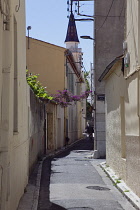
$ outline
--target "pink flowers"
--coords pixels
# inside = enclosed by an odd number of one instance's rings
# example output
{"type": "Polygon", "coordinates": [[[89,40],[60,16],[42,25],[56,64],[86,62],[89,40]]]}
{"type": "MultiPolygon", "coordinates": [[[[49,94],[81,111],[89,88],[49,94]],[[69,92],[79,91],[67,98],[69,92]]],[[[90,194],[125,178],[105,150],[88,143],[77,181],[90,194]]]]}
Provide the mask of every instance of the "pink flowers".
{"type": "Polygon", "coordinates": [[[73,95],[70,91],[66,90],[60,91],[61,90],[56,91],[59,93],[57,94],[52,95],[53,99],[54,102],[61,105],[63,107],[68,107],[66,106],[71,105],[71,102],[76,101],[80,101],[88,97],[89,95],[92,91],[86,91],[80,95],[73,95]]]}

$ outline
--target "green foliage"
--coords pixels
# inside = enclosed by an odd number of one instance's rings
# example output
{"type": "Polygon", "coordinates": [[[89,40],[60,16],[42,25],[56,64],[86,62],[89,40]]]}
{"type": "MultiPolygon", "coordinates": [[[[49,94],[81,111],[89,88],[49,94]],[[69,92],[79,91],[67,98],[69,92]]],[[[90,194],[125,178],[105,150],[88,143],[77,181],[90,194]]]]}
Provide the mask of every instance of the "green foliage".
{"type": "Polygon", "coordinates": [[[37,97],[42,98],[48,99],[51,100],[54,98],[50,96],[49,96],[46,90],[46,87],[42,86],[42,84],[38,81],[37,80],[37,79],[39,75],[40,74],[32,75],[34,74],[29,74],[28,76],[28,70],[26,70],[26,79],[28,84],[31,88],[37,97]]]}
{"type": "Polygon", "coordinates": [[[90,72],[84,72],[84,76],[86,83],[87,87],[87,91],[90,91],[90,87],[88,79],[90,72]]]}
{"type": "Polygon", "coordinates": [[[91,119],[92,117],[92,109],[93,109],[90,103],[87,101],[86,104],[86,113],[87,117],[86,115],[87,119],[91,119]]]}
{"type": "MultiPolygon", "coordinates": [[[[92,106],[91,105],[87,100],[86,105],[86,115],[87,119],[91,119],[92,117],[92,106]]],[[[86,83],[87,88],[85,89],[88,91],[90,91],[90,86],[88,78],[89,78],[90,72],[89,71],[87,72],[88,71],[84,72],[84,76],[86,83]]]]}
{"type": "Polygon", "coordinates": [[[117,184],[121,183],[120,179],[115,179],[116,183],[117,184]]]}

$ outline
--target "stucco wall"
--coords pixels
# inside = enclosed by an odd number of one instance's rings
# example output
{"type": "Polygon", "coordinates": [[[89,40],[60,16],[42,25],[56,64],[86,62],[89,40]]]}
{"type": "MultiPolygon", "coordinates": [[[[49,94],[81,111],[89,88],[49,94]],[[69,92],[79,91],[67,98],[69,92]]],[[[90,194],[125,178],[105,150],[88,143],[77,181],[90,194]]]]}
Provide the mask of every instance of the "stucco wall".
{"type": "Polygon", "coordinates": [[[140,176],[140,160],[140,127],[139,129],[140,121],[139,116],[140,104],[140,94],[139,96],[140,88],[139,80],[140,50],[139,49],[140,45],[140,2],[136,0],[132,1],[128,0],[127,3],[126,27],[125,39],[127,43],[127,48],[125,53],[129,53],[130,55],[130,61],[129,65],[125,68],[125,76],[127,83],[127,88],[128,92],[127,99],[125,114],[126,120],[126,125],[125,129],[126,133],[126,154],[127,162],[126,160],[127,177],[126,181],[127,183],[134,192],[139,196],[140,196],[140,188],[139,184],[140,176]]]}
{"type": "Polygon", "coordinates": [[[127,25],[126,26],[125,40],[127,43],[127,52],[131,53],[130,54],[130,64],[128,68],[127,69],[127,75],[130,74],[135,71],[138,65],[140,64],[139,59],[140,53],[139,49],[140,39],[139,37],[140,33],[140,24],[139,26],[140,18],[140,13],[139,15],[140,2],[136,0],[133,1],[127,0],[126,21],[127,25]]]}
{"type": "Polygon", "coordinates": [[[123,52],[124,29],[124,1],[126,0],[120,0],[114,1],[112,6],[111,8],[112,1],[110,0],[99,0],[94,2],[95,8],[95,22],[95,38],[95,58],[94,56],[95,62],[95,116],[95,123],[94,127],[95,133],[95,147],[99,152],[100,157],[105,157],[106,151],[105,125],[105,105],[104,101],[102,101],[98,100],[98,95],[100,94],[104,94],[105,92],[105,85],[103,80],[101,83],[98,80],[100,76],[106,67],[115,57],[120,56],[123,52]],[[110,13],[108,15],[109,8],[111,7],[110,13]],[[107,20],[106,18],[105,18],[107,15],[108,14],[107,20]]]}
{"type": "Polygon", "coordinates": [[[26,38],[27,54],[27,68],[31,74],[32,73],[39,74],[39,78],[38,79],[42,84],[45,87],[47,87],[47,91],[51,94],[56,94],[57,89],[58,90],[62,90],[64,89],[65,65],[65,55],[64,57],[65,48],[64,48],[38,40],[30,38],[29,43],[29,50],[28,47],[28,38],[26,38]]]}
{"type": "Polygon", "coordinates": [[[56,121],[57,125],[56,126],[57,131],[56,134],[57,132],[56,138],[57,136],[56,143],[56,147],[57,149],[61,148],[65,145],[64,130],[64,108],[59,105],[56,106],[57,112],[56,118],[57,117],[56,121]]]}
{"type": "Polygon", "coordinates": [[[105,80],[106,82],[105,90],[106,94],[106,143],[107,151],[106,149],[107,157],[107,163],[115,172],[120,178],[124,180],[129,187],[140,197],[140,188],[139,184],[140,176],[140,157],[139,124],[139,117],[138,113],[139,107],[139,97],[138,93],[139,89],[139,82],[138,84],[139,73],[138,72],[126,80],[121,72],[121,66],[119,65],[113,69],[113,73],[105,80]]]}
{"type": "Polygon", "coordinates": [[[0,190],[0,209],[5,210],[14,210],[17,208],[19,200],[24,191],[26,185],[28,180],[28,162],[29,154],[28,150],[29,146],[28,137],[28,107],[29,101],[26,96],[29,95],[26,84],[26,50],[25,46],[26,42],[25,35],[25,1],[22,1],[20,5],[19,10],[16,11],[17,2],[13,1],[4,1],[3,3],[9,3],[9,5],[3,7],[0,9],[10,8],[9,24],[5,27],[2,21],[6,19],[5,15],[0,14],[0,43],[1,47],[0,52],[0,115],[0,181],[1,185],[0,190]],[[15,116],[17,116],[16,121],[17,127],[15,132],[14,125],[15,116]],[[14,82],[16,77],[16,83],[14,82]]]}
{"type": "Polygon", "coordinates": [[[121,106],[120,108],[121,97],[125,98],[126,82],[121,71],[121,64],[120,64],[113,69],[113,72],[110,77],[107,78],[106,81],[105,91],[106,95],[106,160],[108,165],[115,171],[117,175],[126,181],[126,161],[122,156],[121,146],[122,144],[122,130],[121,124],[125,122],[120,121],[122,117],[121,114],[121,106]]]}
{"type": "Polygon", "coordinates": [[[140,188],[139,184],[140,176],[140,133],[139,127],[140,123],[139,108],[139,101],[140,99],[138,94],[140,89],[139,84],[139,72],[136,72],[133,76],[128,79],[127,78],[128,98],[128,102],[126,105],[126,145],[127,169],[127,179],[126,181],[127,183],[134,192],[139,196],[140,196],[140,188]],[[135,178],[135,179],[133,178],[134,176],[135,178]]]}
{"type": "Polygon", "coordinates": [[[61,148],[65,145],[64,128],[65,127],[64,122],[64,115],[65,109],[59,105],[54,104],[50,103],[46,105],[47,119],[47,151],[48,153],[61,148]]]}
{"type": "Polygon", "coordinates": [[[45,104],[38,99],[30,89],[30,99],[29,116],[29,170],[31,171],[38,159],[44,154],[45,138],[44,132],[45,114],[45,104]]]}
{"type": "MultiPolygon", "coordinates": [[[[86,105],[85,100],[82,101],[72,102],[70,106],[68,106],[66,110],[67,110],[66,118],[68,119],[68,136],[70,140],[69,143],[76,141],[78,139],[82,138],[82,132],[84,131],[85,127],[85,119],[84,120],[83,115],[85,118],[86,111],[86,105]]],[[[85,92],[86,87],[85,83],[79,83],[79,80],[77,76],[74,72],[72,67],[69,62],[68,64],[67,62],[67,71],[66,84],[66,88],[74,95],[80,95],[84,92],[85,92]]],[[[78,58],[78,56],[75,56],[75,59],[79,59],[78,58]]],[[[74,61],[78,62],[76,60],[74,61]]],[[[78,70],[81,71],[81,69],[78,70]]]]}

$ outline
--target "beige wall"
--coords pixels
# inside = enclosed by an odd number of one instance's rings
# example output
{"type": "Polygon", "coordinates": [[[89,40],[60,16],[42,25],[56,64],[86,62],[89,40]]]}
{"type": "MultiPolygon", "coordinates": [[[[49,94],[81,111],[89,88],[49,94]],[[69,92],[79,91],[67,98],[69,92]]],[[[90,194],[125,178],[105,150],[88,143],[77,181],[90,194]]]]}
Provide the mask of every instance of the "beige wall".
{"type": "MultiPolygon", "coordinates": [[[[29,146],[28,139],[28,104],[29,102],[26,98],[26,94],[29,94],[26,84],[26,51],[25,46],[26,42],[25,35],[25,1],[21,1],[20,5],[19,10],[15,11],[18,2],[12,1],[4,1],[9,2],[10,16],[8,17],[9,23],[4,30],[3,24],[3,20],[5,20],[5,15],[0,15],[0,43],[1,47],[0,52],[0,96],[2,100],[0,102],[1,111],[0,114],[0,181],[2,184],[0,194],[0,209],[5,210],[16,210],[20,198],[23,193],[28,180],[28,162],[29,154],[28,150],[29,146]],[[14,126],[13,122],[17,115],[17,128],[15,133],[14,131],[14,126]],[[13,73],[17,68],[17,72],[13,73]],[[15,107],[15,114],[14,111],[14,105],[15,107]],[[15,83],[15,89],[13,88],[15,83]]],[[[9,13],[8,10],[4,12],[9,13]]]]}
{"type": "Polygon", "coordinates": [[[115,172],[120,178],[124,180],[129,187],[140,197],[140,188],[139,184],[140,176],[140,150],[139,121],[140,123],[139,114],[139,72],[137,72],[130,77],[126,80],[121,72],[121,65],[115,65],[112,69],[112,74],[105,79],[106,83],[105,87],[106,99],[106,131],[107,163],[115,172]]]}
{"type": "Polygon", "coordinates": [[[106,84],[105,93],[106,91],[106,127],[107,135],[106,133],[107,145],[107,163],[116,173],[120,177],[121,177],[132,190],[135,193],[140,197],[140,187],[139,183],[140,179],[140,93],[140,66],[139,68],[140,60],[140,53],[139,49],[140,45],[140,2],[136,0],[132,1],[131,0],[127,0],[126,27],[125,36],[125,40],[127,44],[127,47],[125,51],[125,56],[128,52],[130,55],[130,63],[125,67],[124,72],[124,76],[121,72],[121,66],[119,65],[112,68],[111,72],[113,72],[110,76],[106,76],[105,80],[106,84]]]}
{"type": "MultiPolygon", "coordinates": [[[[83,101],[73,102],[72,101],[72,106],[68,106],[67,110],[68,124],[68,137],[70,138],[70,142],[76,141],[78,139],[82,138],[82,132],[83,132],[85,128],[83,129],[85,122],[85,108],[86,110],[85,98],[83,101]]],[[[85,83],[79,83],[79,79],[78,78],[74,72],[70,64],[68,62],[67,66],[67,70],[68,69],[66,81],[67,87],[67,89],[75,95],[81,95],[84,91],[85,93],[85,83]]],[[[75,59],[79,59],[78,58],[79,53],[77,56],[75,54],[75,59]]],[[[78,70],[81,71],[81,69],[78,70]]]]}
{"type": "Polygon", "coordinates": [[[140,32],[139,21],[140,21],[139,6],[140,2],[136,0],[135,0],[132,2],[131,0],[127,0],[126,20],[126,27],[125,36],[125,40],[127,43],[127,52],[131,53],[130,54],[130,64],[128,69],[127,67],[127,72],[126,74],[128,75],[135,71],[138,65],[140,65],[139,60],[140,56],[139,45],[140,37],[139,39],[140,32]]]}
{"type": "MultiPolygon", "coordinates": [[[[69,62],[75,62],[68,59],[66,60],[65,55],[66,49],[58,46],[54,45],[38,40],[30,38],[29,41],[29,50],[28,47],[28,37],[26,38],[27,50],[27,67],[30,72],[35,73],[40,75],[38,79],[43,85],[47,87],[47,91],[51,94],[57,93],[57,90],[62,90],[67,89],[75,95],[79,95],[83,91],[82,84],[79,83],[79,80],[74,71],[73,67],[73,63],[69,62]]],[[[47,106],[48,138],[48,149],[51,150],[57,149],[64,146],[65,142],[66,132],[66,120],[68,120],[68,136],[70,139],[70,143],[76,140],[82,136],[83,126],[81,126],[85,123],[85,119],[82,116],[82,108],[84,109],[83,114],[85,114],[85,103],[78,105],[78,103],[73,103],[73,105],[66,108],[60,108],[60,106],[50,105],[47,106]]],[[[79,59],[79,54],[75,55],[75,59],[79,59]]],[[[77,70],[81,72],[81,69],[77,70]]],[[[74,61],[77,62],[77,60],[74,61]]]]}
{"type": "Polygon", "coordinates": [[[125,103],[125,97],[126,83],[122,73],[121,72],[121,62],[112,69],[113,73],[106,79],[105,91],[106,97],[106,156],[107,164],[115,171],[117,175],[126,181],[126,161],[122,156],[122,147],[121,149],[123,138],[122,133],[122,129],[121,125],[125,123],[124,121],[124,117],[120,115],[124,114],[126,113],[121,112],[122,108],[121,105],[121,100],[123,100],[122,103],[126,104],[125,103]]]}
{"type": "Polygon", "coordinates": [[[29,123],[28,127],[29,133],[29,172],[31,173],[37,161],[43,156],[45,152],[44,148],[46,139],[45,138],[45,133],[44,129],[45,121],[45,109],[46,107],[44,103],[36,97],[32,90],[30,88],[30,103],[28,109],[28,115],[29,123]]]}
{"type": "Polygon", "coordinates": [[[38,40],[30,38],[29,43],[29,50],[28,47],[28,38],[26,38],[27,54],[27,68],[31,74],[32,73],[39,74],[39,78],[38,79],[42,84],[43,86],[47,87],[47,91],[51,94],[55,94],[57,90],[63,90],[65,83],[64,85],[65,79],[64,81],[65,73],[65,58],[64,53],[66,49],[55,45],[51,44],[38,40]]]}
{"type": "Polygon", "coordinates": [[[139,96],[140,88],[139,78],[140,74],[139,72],[140,68],[139,66],[140,64],[140,49],[139,51],[140,43],[140,2],[136,0],[132,2],[129,0],[127,2],[127,13],[126,30],[125,39],[127,43],[127,49],[125,53],[130,53],[130,64],[128,68],[125,68],[125,75],[127,86],[128,93],[127,96],[127,101],[125,111],[125,117],[126,121],[125,122],[126,142],[127,172],[127,178],[126,182],[135,193],[139,196],[140,196],[140,189],[139,185],[140,175],[139,177],[140,171],[140,136],[140,116],[139,112],[140,108],[140,94],[139,96]],[[135,177],[135,179],[131,178],[135,177]]]}
{"type": "Polygon", "coordinates": [[[64,108],[63,108],[59,105],[57,106],[56,107],[57,111],[57,115],[56,118],[57,116],[56,122],[57,120],[56,130],[57,128],[56,133],[56,138],[57,136],[56,141],[56,149],[62,148],[65,144],[64,129],[64,108]]]}
{"type": "Polygon", "coordinates": [[[49,153],[53,151],[61,148],[65,145],[64,130],[64,111],[66,110],[59,105],[57,105],[50,103],[46,105],[47,127],[47,153],[49,153]]]}

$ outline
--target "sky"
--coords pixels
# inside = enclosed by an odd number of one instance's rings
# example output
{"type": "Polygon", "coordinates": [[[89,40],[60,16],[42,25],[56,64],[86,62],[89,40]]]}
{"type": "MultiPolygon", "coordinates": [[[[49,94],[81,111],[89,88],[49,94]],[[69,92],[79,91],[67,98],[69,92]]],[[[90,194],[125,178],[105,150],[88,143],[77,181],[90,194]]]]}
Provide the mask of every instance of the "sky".
{"type": "MultiPolygon", "coordinates": [[[[27,26],[31,26],[31,29],[29,33],[30,37],[44,41],[53,44],[58,45],[56,46],[66,47],[65,43],[64,43],[66,36],[69,18],[67,17],[69,14],[67,10],[68,6],[67,4],[67,0],[49,0],[51,1],[45,0],[26,0],[26,30],[27,26]]],[[[82,48],[83,56],[83,64],[85,68],[86,72],[90,70],[90,63],[93,63],[93,40],[81,39],[80,36],[85,35],[87,35],[93,37],[93,21],[76,21],[77,33],[78,33],[79,41],[80,41],[79,48],[82,48]]],[[[82,2],[80,9],[80,13],[88,15],[93,15],[93,1],[85,1],[87,2],[82,2]]],[[[82,17],[78,16],[74,11],[74,14],[75,18],[86,18],[82,16],[82,17]]],[[[75,5],[73,5],[73,9],[76,10],[75,5]]],[[[27,30],[26,31],[26,36],[27,34],[27,30]]]]}

